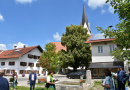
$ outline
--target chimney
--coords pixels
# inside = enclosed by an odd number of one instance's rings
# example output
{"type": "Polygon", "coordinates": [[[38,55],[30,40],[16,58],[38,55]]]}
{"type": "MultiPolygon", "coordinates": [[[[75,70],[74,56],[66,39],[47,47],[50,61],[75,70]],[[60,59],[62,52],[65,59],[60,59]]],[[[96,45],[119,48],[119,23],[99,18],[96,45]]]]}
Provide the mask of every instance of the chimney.
{"type": "Polygon", "coordinates": [[[15,44],[14,49],[14,50],[18,49],[16,48],[17,46],[15,44]]]}
{"type": "Polygon", "coordinates": [[[26,45],[24,45],[23,48],[26,48],[26,45]]]}

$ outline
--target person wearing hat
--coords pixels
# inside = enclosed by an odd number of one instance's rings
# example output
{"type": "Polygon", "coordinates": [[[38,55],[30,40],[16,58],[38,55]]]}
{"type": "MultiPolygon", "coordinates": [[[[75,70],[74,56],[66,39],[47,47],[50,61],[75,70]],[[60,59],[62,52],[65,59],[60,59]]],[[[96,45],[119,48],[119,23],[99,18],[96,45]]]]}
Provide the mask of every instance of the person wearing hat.
{"type": "Polygon", "coordinates": [[[119,73],[117,76],[118,85],[118,89],[121,90],[125,90],[125,87],[126,81],[128,78],[128,76],[124,70],[122,70],[122,66],[120,66],[118,67],[120,72],[119,73]]]}

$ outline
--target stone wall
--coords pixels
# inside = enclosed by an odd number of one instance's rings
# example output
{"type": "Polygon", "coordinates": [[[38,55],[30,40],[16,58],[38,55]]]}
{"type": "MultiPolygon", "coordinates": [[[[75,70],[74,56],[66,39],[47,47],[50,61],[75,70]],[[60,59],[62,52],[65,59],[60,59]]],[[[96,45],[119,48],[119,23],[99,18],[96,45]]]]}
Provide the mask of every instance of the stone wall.
{"type": "Polygon", "coordinates": [[[66,85],[60,84],[56,84],[56,90],[83,90],[83,87],[78,85],[66,85]]]}

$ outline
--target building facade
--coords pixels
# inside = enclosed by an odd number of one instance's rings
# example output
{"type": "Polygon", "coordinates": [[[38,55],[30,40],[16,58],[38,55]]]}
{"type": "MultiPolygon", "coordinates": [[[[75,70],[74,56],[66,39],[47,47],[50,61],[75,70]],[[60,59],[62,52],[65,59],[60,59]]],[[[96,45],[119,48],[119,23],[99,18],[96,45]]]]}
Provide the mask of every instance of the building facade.
{"type": "Polygon", "coordinates": [[[104,35],[105,34],[93,34],[93,36],[92,34],[86,42],[87,43],[91,43],[92,55],[92,62],[89,67],[89,68],[92,72],[92,76],[95,77],[101,78],[105,76],[104,75],[103,70],[106,68],[112,68],[112,71],[116,73],[119,65],[122,65],[120,66],[124,67],[124,62],[121,62],[112,56],[111,57],[110,52],[112,52],[115,48],[119,49],[119,46],[113,43],[112,40],[115,38],[108,38],[110,37],[105,38],[104,35]]]}
{"type": "Polygon", "coordinates": [[[25,74],[25,75],[29,75],[31,72],[31,70],[35,70],[35,73],[40,74],[44,74],[45,71],[43,71],[43,68],[39,66],[38,59],[39,59],[41,54],[43,51],[43,49],[39,46],[33,46],[31,47],[25,47],[11,50],[3,51],[1,52],[0,57],[0,67],[3,71],[4,70],[5,75],[12,74],[15,72],[17,72],[18,75],[25,74]]]}

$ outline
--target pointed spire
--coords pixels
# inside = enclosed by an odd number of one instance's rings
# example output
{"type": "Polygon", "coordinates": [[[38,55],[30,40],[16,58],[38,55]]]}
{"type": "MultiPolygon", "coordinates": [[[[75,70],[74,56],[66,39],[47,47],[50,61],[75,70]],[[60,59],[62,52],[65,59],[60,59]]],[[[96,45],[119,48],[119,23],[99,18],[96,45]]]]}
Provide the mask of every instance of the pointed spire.
{"type": "Polygon", "coordinates": [[[84,25],[85,21],[87,26],[88,26],[88,21],[85,8],[84,3],[83,1],[83,10],[82,21],[82,25],[84,25]]]}

